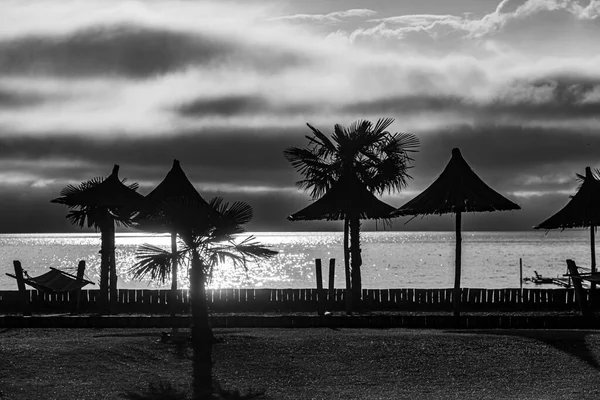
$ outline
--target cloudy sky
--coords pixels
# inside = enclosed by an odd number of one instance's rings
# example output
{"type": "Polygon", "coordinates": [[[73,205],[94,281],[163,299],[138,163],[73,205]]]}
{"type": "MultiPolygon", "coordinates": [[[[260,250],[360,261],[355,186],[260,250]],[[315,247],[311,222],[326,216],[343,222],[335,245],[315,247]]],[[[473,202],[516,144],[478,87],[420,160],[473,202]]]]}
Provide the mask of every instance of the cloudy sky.
{"type": "MultiPolygon", "coordinates": [[[[421,141],[408,190],[382,197],[393,206],[400,206],[434,181],[450,158],[451,149],[456,146],[483,180],[523,207],[521,211],[465,216],[464,229],[527,230],[564,205],[577,186],[575,173],[583,173],[585,166],[600,167],[600,0],[441,0],[373,1],[341,0],[204,2],[198,1],[0,0],[0,232],[44,232],[73,230],[65,219],[66,208],[49,202],[65,185],[109,174],[113,164],[121,165],[121,177],[140,184],[140,192],[146,194],[164,177],[176,157],[205,199],[217,195],[250,203],[255,210],[254,230],[284,230],[339,229],[336,223],[291,223],[284,217],[308,204],[310,197],[294,188],[299,176],[281,154],[285,147],[306,145],[307,122],[329,133],[335,123],[346,125],[358,119],[396,118],[392,131],[415,133],[421,141]]],[[[411,221],[397,219],[393,229],[452,229],[452,218],[430,217],[411,221]]]]}

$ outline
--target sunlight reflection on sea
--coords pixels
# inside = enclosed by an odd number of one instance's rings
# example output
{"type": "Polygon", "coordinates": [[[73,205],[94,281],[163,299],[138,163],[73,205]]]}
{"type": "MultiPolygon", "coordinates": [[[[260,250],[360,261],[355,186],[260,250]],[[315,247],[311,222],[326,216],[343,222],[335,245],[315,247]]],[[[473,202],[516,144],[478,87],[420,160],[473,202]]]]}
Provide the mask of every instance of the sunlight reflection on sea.
{"type": "MultiPolygon", "coordinates": [[[[589,231],[576,230],[560,232],[463,232],[463,259],[462,287],[492,288],[519,287],[519,258],[523,258],[525,277],[534,275],[534,270],[544,275],[557,276],[566,272],[565,259],[572,258],[580,265],[589,267],[589,231]]],[[[362,274],[364,288],[436,288],[453,287],[455,243],[453,232],[384,232],[361,232],[363,265],[362,274]]],[[[327,286],[329,258],[336,258],[335,286],[340,288],[345,286],[341,232],[292,232],[288,233],[253,233],[258,241],[279,253],[272,259],[249,265],[247,271],[229,264],[218,266],[209,287],[280,288],[315,288],[314,258],[323,258],[323,282],[327,286]]],[[[71,272],[75,271],[78,260],[85,259],[87,263],[86,275],[91,281],[98,282],[100,265],[100,234],[0,234],[0,258],[2,262],[2,272],[13,273],[12,260],[20,260],[25,270],[33,276],[43,273],[51,266],[71,272]]],[[[163,235],[143,235],[139,233],[118,233],[116,239],[116,254],[120,288],[143,288],[170,287],[170,282],[162,283],[133,280],[126,270],[136,262],[135,253],[138,246],[146,242],[170,250],[170,237],[163,235]]],[[[16,282],[2,273],[0,277],[0,290],[16,290],[16,282]]],[[[187,271],[182,267],[179,279],[180,287],[188,287],[187,271]]]]}

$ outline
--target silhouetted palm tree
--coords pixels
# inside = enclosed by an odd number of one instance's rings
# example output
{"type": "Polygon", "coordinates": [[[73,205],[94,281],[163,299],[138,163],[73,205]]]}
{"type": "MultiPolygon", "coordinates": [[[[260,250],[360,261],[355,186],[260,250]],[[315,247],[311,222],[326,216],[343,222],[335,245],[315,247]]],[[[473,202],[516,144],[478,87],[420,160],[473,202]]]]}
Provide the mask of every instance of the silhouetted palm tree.
{"type": "MultiPolygon", "coordinates": [[[[226,203],[220,198],[214,198],[208,204],[185,197],[167,199],[155,211],[155,222],[148,223],[155,228],[157,222],[165,225],[160,230],[174,230],[178,232],[182,242],[178,255],[179,259],[187,260],[189,265],[191,306],[192,312],[192,346],[194,351],[193,372],[193,382],[194,398],[205,398],[212,390],[212,352],[213,336],[209,321],[206,293],[206,285],[210,281],[215,267],[227,260],[231,261],[235,267],[247,268],[247,262],[269,258],[278,253],[262,246],[251,236],[241,240],[236,236],[245,232],[243,226],[253,218],[253,209],[247,204],[242,202],[226,203]]],[[[138,254],[138,262],[133,268],[135,276],[140,277],[148,274],[158,276],[170,263],[169,253],[162,249],[147,245],[143,245],[138,254]]]]}
{"type": "Polygon", "coordinates": [[[101,261],[99,310],[104,313],[110,311],[109,296],[109,286],[110,288],[110,303],[116,303],[117,297],[117,283],[115,253],[115,225],[129,227],[138,205],[143,196],[136,192],[139,184],[124,185],[118,178],[118,165],[115,165],[111,174],[108,178],[94,178],[76,185],[69,185],[62,189],[58,198],[50,202],[66,205],[70,210],[66,217],[71,223],[82,228],[87,225],[101,231],[101,261]]]}
{"type": "MultiPolygon", "coordinates": [[[[373,193],[401,190],[407,186],[409,164],[412,160],[408,154],[417,151],[419,140],[411,133],[389,133],[386,129],[395,121],[389,117],[378,120],[375,125],[366,120],[356,121],[346,128],[336,124],[330,138],[319,130],[307,123],[313,134],[307,137],[309,144],[306,148],[291,147],[284,151],[284,155],[294,168],[305,177],[296,183],[301,189],[309,190],[314,199],[321,197],[343,176],[356,178],[365,185],[367,189],[373,193]]],[[[351,270],[353,299],[360,299],[362,289],[360,268],[362,263],[360,245],[360,213],[355,210],[342,210],[344,214],[344,258],[347,272],[351,261],[351,270]],[[348,247],[348,235],[352,238],[348,247]]]]}

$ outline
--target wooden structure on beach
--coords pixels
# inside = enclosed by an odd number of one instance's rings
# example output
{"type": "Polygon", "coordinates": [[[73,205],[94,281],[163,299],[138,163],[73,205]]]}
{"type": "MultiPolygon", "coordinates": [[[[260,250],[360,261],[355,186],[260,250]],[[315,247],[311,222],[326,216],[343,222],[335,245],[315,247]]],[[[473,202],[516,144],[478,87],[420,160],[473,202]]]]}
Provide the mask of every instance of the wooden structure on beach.
{"type": "Polygon", "coordinates": [[[570,277],[555,277],[543,276],[536,271],[534,271],[535,276],[531,277],[524,278],[523,281],[528,281],[533,283],[537,285],[546,284],[553,284],[567,288],[572,287],[572,283],[570,277]]]}
{"type": "Polygon", "coordinates": [[[426,189],[414,198],[395,211],[394,216],[404,216],[431,215],[454,214],[456,218],[455,225],[456,238],[455,253],[454,314],[457,320],[460,314],[461,302],[459,298],[461,276],[462,214],[470,212],[491,212],[498,211],[519,210],[520,206],[506,198],[487,185],[472,169],[462,156],[458,148],[453,148],[450,160],[438,178],[426,189]]]}
{"type": "Polygon", "coordinates": [[[79,307],[80,292],[82,288],[89,284],[95,285],[84,278],[86,264],[84,260],[79,261],[76,276],[55,268],[51,267],[49,271],[37,277],[29,277],[22,267],[20,261],[16,260],[13,263],[15,274],[6,273],[6,275],[17,280],[19,307],[23,315],[31,315],[30,297],[24,285],[28,285],[36,289],[39,293],[54,294],[59,293],[68,295],[72,312],[77,312],[79,307]]]}
{"type": "MultiPolygon", "coordinates": [[[[590,167],[585,167],[585,176],[577,174],[577,178],[582,182],[577,192],[563,208],[540,224],[534,227],[536,229],[544,229],[546,230],[555,229],[585,228],[590,227],[590,238],[591,274],[596,274],[595,232],[600,223],[600,180],[597,175],[592,172],[590,167]]],[[[595,291],[597,282],[594,280],[589,280],[592,293],[595,291]]],[[[592,294],[592,299],[595,303],[594,295],[592,294]]]]}
{"type": "MultiPolygon", "coordinates": [[[[579,309],[574,288],[544,289],[499,289],[461,288],[460,295],[461,308],[465,311],[514,311],[575,310],[579,309]]],[[[208,306],[212,312],[315,312],[319,307],[319,289],[207,289],[208,306]]],[[[453,309],[453,289],[363,289],[362,296],[365,311],[449,311],[453,309]]],[[[119,289],[117,303],[115,311],[119,313],[143,313],[152,314],[169,313],[168,289],[119,289]]],[[[60,312],[69,311],[73,293],[67,292],[47,293],[35,290],[26,290],[25,295],[34,312],[60,312]]],[[[21,302],[18,291],[0,291],[0,314],[19,313],[21,302]]],[[[327,308],[336,311],[345,310],[345,289],[322,290],[322,300],[327,303],[327,308]]],[[[80,290],[80,311],[94,312],[98,310],[99,290],[80,290]]],[[[177,293],[175,306],[182,312],[189,312],[190,300],[188,289],[179,289],[177,293]]],[[[586,301],[589,292],[583,291],[586,301]]]]}

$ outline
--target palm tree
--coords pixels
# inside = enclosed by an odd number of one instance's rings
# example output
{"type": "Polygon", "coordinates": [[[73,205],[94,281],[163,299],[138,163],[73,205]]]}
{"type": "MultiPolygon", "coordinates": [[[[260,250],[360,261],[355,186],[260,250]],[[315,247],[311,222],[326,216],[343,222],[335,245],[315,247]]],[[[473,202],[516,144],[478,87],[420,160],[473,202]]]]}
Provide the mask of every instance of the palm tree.
{"type": "MultiPolygon", "coordinates": [[[[417,151],[420,141],[411,133],[388,133],[387,128],[395,121],[390,118],[378,119],[375,125],[366,120],[356,121],[346,128],[336,123],[330,138],[312,125],[308,124],[313,136],[306,136],[309,142],[306,148],[291,147],[284,150],[284,155],[294,168],[305,177],[296,183],[300,189],[309,190],[313,199],[321,197],[338,181],[343,177],[347,179],[358,179],[370,192],[380,194],[386,191],[391,192],[405,188],[410,177],[407,172],[412,161],[409,153],[417,151]]],[[[352,297],[359,301],[362,290],[360,268],[362,264],[360,245],[360,212],[351,209],[342,211],[344,215],[344,254],[346,274],[351,276],[352,297]],[[348,236],[351,242],[348,247],[348,236]]]]}
{"type": "MultiPolygon", "coordinates": [[[[193,368],[193,384],[194,398],[206,398],[212,391],[212,354],[213,334],[210,326],[206,295],[206,286],[210,281],[215,267],[228,260],[236,267],[247,269],[247,263],[272,257],[277,253],[257,243],[252,235],[240,241],[237,236],[245,232],[243,225],[252,220],[253,209],[247,204],[242,202],[226,203],[220,198],[214,198],[208,204],[186,197],[166,199],[157,209],[155,222],[149,225],[156,228],[156,222],[164,223],[161,231],[170,229],[177,231],[182,242],[178,251],[178,257],[183,260],[187,260],[189,267],[192,320],[191,330],[194,355],[193,368]]],[[[153,276],[166,276],[167,270],[171,263],[170,254],[165,250],[144,244],[138,255],[138,261],[132,269],[135,277],[153,276]]],[[[145,222],[141,221],[142,229],[145,222]]]]}
{"type": "Polygon", "coordinates": [[[128,185],[124,185],[124,181],[119,180],[118,175],[119,166],[115,165],[111,174],[108,178],[93,178],[78,185],[69,185],[62,189],[58,198],[50,202],[66,205],[70,210],[66,217],[71,223],[82,228],[87,225],[88,228],[92,227],[101,232],[101,265],[99,310],[103,313],[109,312],[112,304],[113,310],[117,300],[117,282],[115,252],[115,225],[129,227],[136,208],[143,196],[136,192],[139,185],[135,183],[128,185]]]}

